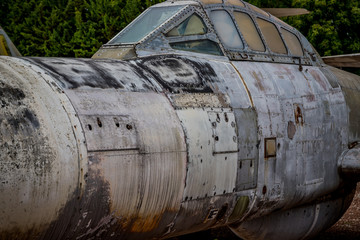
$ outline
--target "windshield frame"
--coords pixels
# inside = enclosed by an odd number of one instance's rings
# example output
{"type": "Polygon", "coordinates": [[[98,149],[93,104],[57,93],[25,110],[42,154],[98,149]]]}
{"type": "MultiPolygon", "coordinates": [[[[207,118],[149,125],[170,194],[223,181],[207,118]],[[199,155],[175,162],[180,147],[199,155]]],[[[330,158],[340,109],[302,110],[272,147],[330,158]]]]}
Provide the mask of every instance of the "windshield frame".
{"type": "Polygon", "coordinates": [[[145,40],[149,36],[151,35],[159,29],[163,27],[164,25],[170,21],[180,13],[185,10],[188,6],[184,4],[177,4],[172,6],[156,5],[151,7],[147,9],[128,25],[121,31],[112,38],[106,45],[112,46],[117,45],[133,45],[141,42],[145,40]],[[115,40],[125,34],[143,19],[143,17],[147,15],[149,11],[150,11],[156,8],[165,8],[174,7],[177,6],[178,10],[168,18],[160,24],[151,30],[144,34],[139,40],[134,42],[118,43],[114,42],[115,40]]]}

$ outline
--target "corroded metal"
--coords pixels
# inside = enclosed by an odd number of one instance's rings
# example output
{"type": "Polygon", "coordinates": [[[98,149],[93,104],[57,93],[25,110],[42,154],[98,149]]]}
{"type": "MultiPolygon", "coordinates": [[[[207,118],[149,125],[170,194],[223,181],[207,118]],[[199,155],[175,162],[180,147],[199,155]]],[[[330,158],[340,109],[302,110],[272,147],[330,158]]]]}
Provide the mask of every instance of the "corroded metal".
{"type": "Polygon", "coordinates": [[[236,228],[231,227],[231,230],[241,238],[250,239],[281,239],[287,236],[286,239],[311,239],[315,237],[317,232],[321,231],[324,226],[330,226],[335,223],[340,216],[344,213],[344,209],[350,206],[353,194],[349,194],[352,196],[345,199],[341,198],[335,199],[329,199],[325,200],[321,203],[316,203],[295,208],[284,211],[280,211],[266,217],[245,222],[236,228]],[[341,204],[343,207],[338,208],[341,204]],[[297,227],[293,227],[295,223],[297,227]]]}
{"type": "Polygon", "coordinates": [[[68,100],[56,86],[52,85],[53,81],[47,82],[43,71],[36,72],[36,66],[31,66],[21,70],[17,67],[25,64],[23,60],[4,58],[1,62],[1,99],[2,103],[1,114],[1,183],[0,187],[2,207],[6,202],[6,207],[1,209],[1,223],[0,239],[19,239],[44,234],[52,222],[59,218],[59,213],[72,198],[76,198],[81,196],[83,180],[81,174],[87,169],[83,167],[83,159],[87,161],[86,152],[81,146],[82,136],[77,137],[78,131],[74,128],[81,128],[76,119],[71,116],[74,111],[68,100]]]}
{"type": "MultiPolygon", "coordinates": [[[[268,51],[261,54],[249,55],[241,61],[234,61],[246,56],[239,51],[234,55],[221,46],[226,56],[216,56],[198,53],[169,50],[164,34],[196,11],[211,31],[204,37],[221,44],[206,13],[211,10],[232,7],[258,17],[266,18],[275,24],[278,20],[241,1],[235,6],[215,1],[173,1],[184,8],[168,21],[163,23],[136,46],[122,46],[123,52],[115,53],[116,46],[105,46],[99,53],[108,58],[122,53],[132,60],[100,59],[20,58],[0,57],[0,204],[0,239],[162,239],[221,226],[229,226],[239,236],[246,239],[298,239],[309,238],[333,224],[347,208],[351,200],[359,168],[360,115],[358,109],[360,102],[360,77],[324,66],[308,42],[299,35],[306,54],[302,59],[276,55],[268,51]]],[[[291,28],[280,22],[278,27],[291,28]]],[[[172,0],[159,5],[167,7],[172,0]]]]}

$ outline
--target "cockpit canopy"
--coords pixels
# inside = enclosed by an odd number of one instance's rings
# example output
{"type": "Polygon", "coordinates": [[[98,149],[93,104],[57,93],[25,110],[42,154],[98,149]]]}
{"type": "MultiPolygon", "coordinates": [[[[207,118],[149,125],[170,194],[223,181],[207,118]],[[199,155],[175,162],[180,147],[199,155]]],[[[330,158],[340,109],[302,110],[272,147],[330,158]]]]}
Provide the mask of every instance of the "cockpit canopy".
{"type": "Polygon", "coordinates": [[[175,6],[161,7],[155,7],[149,8],[134,21],[107,44],[129,44],[138,42],[148,35],[162,24],[171,18],[176,13],[181,11],[179,10],[185,6],[179,5],[175,6]]]}
{"type": "Polygon", "coordinates": [[[199,0],[195,1],[171,0],[154,6],[148,9],[98,51],[93,57],[98,58],[116,58],[125,59],[158,54],[167,54],[171,53],[189,55],[206,54],[213,58],[217,56],[226,57],[232,60],[250,60],[293,63],[297,61],[303,64],[313,64],[319,60],[309,42],[295,29],[266,12],[241,0],[199,0]]]}

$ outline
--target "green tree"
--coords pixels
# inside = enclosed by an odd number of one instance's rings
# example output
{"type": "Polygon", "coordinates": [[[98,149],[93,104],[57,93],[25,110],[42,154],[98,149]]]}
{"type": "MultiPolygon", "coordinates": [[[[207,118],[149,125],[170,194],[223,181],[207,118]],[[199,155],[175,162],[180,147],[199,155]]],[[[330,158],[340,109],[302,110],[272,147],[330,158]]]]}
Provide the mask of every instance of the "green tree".
{"type": "Polygon", "coordinates": [[[21,53],[25,56],[55,56],[78,57],[91,57],[101,46],[113,37],[149,6],[164,1],[162,0],[147,0],[145,1],[135,0],[34,0],[12,0],[11,2],[7,1],[1,1],[1,15],[0,23],[11,37],[21,53]]]}
{"type": "Polygon", "coordinates": [[[311,13],[307,15],[300,16],[286,19],[288,23],[299,29],[316,48],[320,54],[324,56],[360,52],[360,1],[346,0],[341,1],[329,0],[294,0],[292,6],[307,8],[311,13]]]}
{"type": "MultiPolygon", "coordinates": [[[[73,36],[72,29],[74,29],[74,19],[75,13],[74,8],[75,4],[72,0],[68,1],[59,0],[55,1],[43,0],[29,0],[27,1],[15,0],[8,4],[9,11],[5,16],[5,24],[4,28],[8,33],[22,54],[26,56],[70,56],[72,50],[67,43],[70,43],[72,36],[73,36]]],[[[4,26],[3,22],[0,23],[4,26]]]]}
{"type": "MultiPolygon", "coordinates": [[[[56,56],[79,57],[90,57],[102,44],[106,43],[148,7],[165,0],[1,0],[0,5],[0,24],[7,32],[23,55],[28,56],[56,56]]],[[[310,10],[310,14],[301,16],[284,18],[287,23],[299,29],[322,55],[331,55],[360,52],[360,0],[351,1],[347,0],[342,1],[328,0],[251,0],[248,2],[261,7],[301,7],[310,10]]]]}

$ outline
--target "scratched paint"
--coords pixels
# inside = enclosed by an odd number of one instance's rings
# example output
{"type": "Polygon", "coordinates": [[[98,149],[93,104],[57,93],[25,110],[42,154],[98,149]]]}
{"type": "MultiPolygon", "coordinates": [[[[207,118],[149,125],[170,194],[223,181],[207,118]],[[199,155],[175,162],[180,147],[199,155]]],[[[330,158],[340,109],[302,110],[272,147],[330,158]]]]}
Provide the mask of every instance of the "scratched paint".
{"type": "MultiPolygon", "coordinates": [[[[258,191],[262,192],[264,185],[268,189],[265,194],[266,198],[276,200],[274,207],[281,207],[282,199],[293,198],[295,202],[291,203],[287,200],[287,204],[298,204],[299,195],[306,196],[303,186],[306,186],[306,192],[313,191],[313,197],[324,192],[328,191],[336,186],[338,180],[329,177],[324,173],[336,170],[336,165],[329,163],[337,161],[337,157],[347,142],[343,136],[347,134],[344,128],[348,122],[342,116],[346,115],[345,101],[342,97],[341,92],[336,90],[324,96],[324,91],[329,90],[329,84],[322,73],[314,68],[305,67],[304,71],[300,72],[295,66],[282,66],[267,64],[266,63],[255,65],[240,62],[235,64],[251,92],[258,117],[258,124],[260,144],[259,155],[259,172],[258,191]],[[265,158],[263,154],[264,139],[276,137],[277,147],[277,158],[270,158],[264,162],[260,160],[265,158]],[[331,151],[338,152],[331,156],[327,154],[330,149],[326,146],[338,146],[331,151]],[[317,159],[328,159],[329,164],[325,164],[317,159]],[[291,187],[294,183],[299,186],[295,189],[291,187]],[[274,174],[278,171],[287,173],[274,174]],[[284,135],[290,141],[283,139],[284,135]],[[282,83],[288,81],[287,85],[282,83]],[[331,166],[333,170],[327,169],[331,166]],[[289,153],[296,153],[295,156],[289,153]],[[284,179],[294,179],[289,181],[284,179]]],[[[258,212],[255,214],[265,214],[258,212]]],[[[300,201],[304,201],[303,197],[300,201]]]]}
{"type": "Polygon", "coordinates": [[[67,114],[63,109],[58,93],[43,81],[40,74],[35,72],[28,68],[19,72],[17,65],[22,60],[11,61],[15,59],[2,59],[0,65],[1,72],[0,79],[1,102],[2,106],[0,110],[1,128],[1,156],[0,169],[1,173],[0,182],[0,201],[8,207],[2,209],[0,221],[0,238],[4,239],[33,237],[47,229],[51,223],[58,217],[58,213],[74,192],[78,185],[78,177],[79,171],[78,167],[76,142],[71,127],[67,114]]]}
{"type": "MultiPolygon", "coordinates": [[[[253,218],[263,216],[277,209],[287,208],[313,200],[336,187],[340,179],[328,174],[337,168],[330,162],[336,162],[343,146],[347,146],[346,121],[341,116],[346,113],[345,102],[339,89],[327,92],[331,87],[322,72],[306,66],[301,73],[296,66],[279,67],[275,64],[261,63],[257,67],[245,62],[234,63],[235,69],[227,71],[234,66],[223,63],[224,70],[216,69],[216,63],[170,56],[127,62],[105,60],[90,64],[83,60],[57,59],[47,62],[43,59],[11,60],[17,64],[35,64],[27,70],[39,84],[44,83],[61,101],[49,98],[60,105],[45,104],[53,109],[67,103],[67,111],[60,120],[50,119],[68,132],[63,142],[73,142],[70,151],[77,173],[73,180],[76,184],[67,190],[64,202],[58,206],[53,218],[39,225],[38,230],[47,238],[53,238],[55,232],[64,238],[76,236],[83,240],[97,235],[105,238],[113,236],[131,239],[140,235],[158,238],[224,225],[234,209],[239,193],[249,198],[248,208],[239,218],[253,218]],[[276,139],[273,149],[277,153],[264,160],[264,139],[276,139]],[[80,68],[71,74],[65,72],[66,66],[75,64],[80,68]],[[118,72],[101,70],[110,63],[118,66],[118,72]],[[85,159],[87,168],[80,172],[80,155],[85,159]],[[59,226],[78,227],[71,232],[59,226]],[[97,78],[86,79],[92,71],[97,78]],[[184,221],[190,216],[193,220],[184,225],[184,221]],[[167,71],[175,71],[173,76],[167,76],[167,71]],[[81,138],[85,145],[85,151],[79,142],[81,138]],[[211,207],[202,204],[212,202],[211,207]],[[76,214],[68,216],[77,208],[76,214]],[[162,66],[159,70],[151,66],[162,66]],[[125,77],[126,71],[133,72],[125,77]]],[[[23,111],[22,120],[12,126],[11,131],[30,135],[50,123],[44,117],[47,110],[29,101],[29,111],[23,111]],[[33,130],[22,132],[24,127],[28,126],[33,130]]],[[[28,94],[18,86],[6,91],[9,87],[3,83],[4,110],[29,98],[28,94]]],[[[43,140],[53,146],[55,139],[50,136],[43,140]]],[[[39,167],[53,174],[54,165],[47,169],[40,163],[39,167]]],[[[56,128],[53,136],[65,136],[56,128]]],[[[57,150],[55,150],[53,159],[58,159],[57,150]]],[[[43,97],[52,94],[39,94],[43,97]]],[[[22,109],[23,103],[16,108],[22,109]]]]}
{"type": "MultiPolygon", "coordinates": [[[[160,239],[231,224],[232,230],[241,237],[259,239],[284,237],[297,239],[310,237],[334,223],[343,213],[351,201],[354,185],[349,180],[358,169],[359,115],[359,79],[336,69],[320,68],[321,59],[317,58],[309,43],[299,35],[307,54],[301,59],[288,56],[233,52],[224,48],[214,32],[208,12],[228,5],[203,5],[197,1],[184,8],[183,14],[179,14],[154,31],[136,46],[127,46],[119,51],[99,51],[106,56],[128,57],[133,60],[121,61],[112,59],[12,58],[0,58],[0,154],[0,201],[4,207],[0,213],[0,239],[99,239],[117,238],[122,239],[160,239]],[[217,42],[226,56],[212,56],[172,50],[164,34],[194,12],[202,17],[210,32],[200,38],[217,42]],[[163,54],[156,55],[153,46],[163,54]],[[241,60],[232,63],[229,59],[241,60]]],[[[167,1],[161,6],[186,3],[179,1],[167,1]]],[[[280,21],[270,17],[270,21],[286,28],[280,21]]],[[[249,15],[258,15],[248,7],[249,15]]],[[[186,36],[188,41],[195,36],[186,36]]]]}
{"type": "Polygon", "coordinates": [[[168,225],[179,209],[185,175],[186,151],[183,132],[173,110],[164,96],[153,93],[124,93],[120,94],[112,89],[87,92],[86,90],[68,90],[67,93],[78,111],[81,120],[85,129],[88,124],[87,120],[88,116],[98,116],[92,119],[100,118],[102,124],[101,128],[96,121],[91,131],[88,127],[85,131],[85,137],[95,138],[88,147],[94,156],[98,160],[96,164],[101,177],[108,185],[110,202],[108,202],[109,213],[113,213],[113,218],[118,219],[118,226],[124,230],[119,232],[116,236],[125,236],[125,230],[130,232],[154,232],[158,227],[160,231],[168,225]],[[117,134],[119,132],[119,141],[108,141],[105,136],[117,134]],[[122,118],[124,122],[117,127],[113,119],[115,115],[118,119],[122,118]],[[108,122],[104,116],[110,115],[108,122]],[[162,122],[155,119],[161,116],[162,122]],[[125,141],[132,145],[124,145],[125,141]],[[119,102],[123,103],[121,105],[115,104],[119,102]],[[132,127],[127,127],[130,122],[132,127]],[[94,135],[94,131],[99,133],[94,135]]]}

